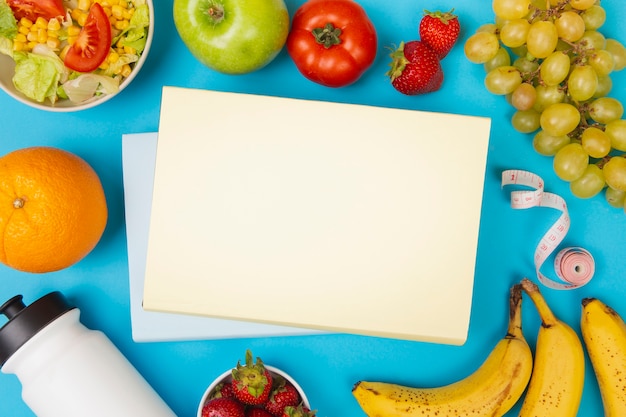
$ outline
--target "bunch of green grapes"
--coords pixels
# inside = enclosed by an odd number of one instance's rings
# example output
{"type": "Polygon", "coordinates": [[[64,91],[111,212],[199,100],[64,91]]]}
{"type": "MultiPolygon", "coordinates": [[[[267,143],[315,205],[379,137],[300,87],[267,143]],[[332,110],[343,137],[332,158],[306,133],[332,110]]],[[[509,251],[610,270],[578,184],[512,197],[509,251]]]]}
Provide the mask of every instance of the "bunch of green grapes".
{"type": "Polygon", "coordinates": [[[540,154],[553,157],[553,168],[558,177],[569,183],[573,195],[582,198],[591,198],[604,190],[606,199],[612,206],[626,209],[626,120],[622,119],[624,108],[619,100],[609,97],[612,87],[611,73],[626,68],[626,48],[618,40],[606,38],[600,31],[606,19],[606,12],[598,0],[493,0],[494,22],[483,25],[466,41],[464,48],[466,57],[472,62],[485,65],[485,86],[490,93],[504,96],[513,108],[512,125],[518,131],[533,135],[533,147],[540,154]]]}

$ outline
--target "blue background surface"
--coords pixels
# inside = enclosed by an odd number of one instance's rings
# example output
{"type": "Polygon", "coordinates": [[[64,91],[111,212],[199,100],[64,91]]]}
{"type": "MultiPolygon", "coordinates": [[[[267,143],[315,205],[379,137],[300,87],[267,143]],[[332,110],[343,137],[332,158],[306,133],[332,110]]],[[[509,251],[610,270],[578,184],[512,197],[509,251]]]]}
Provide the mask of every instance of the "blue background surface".
{"type": "MultiPolygon", "coordinates": [[[[552,173],[551,159],[536,154],[531,147],[532,136],[518,133],[510,125],[512,110],[503,97],[492,96],[483,88],[483,66],[468,63],[463,54],[463,43],[478,26],[494,20],[489,1],[361,1],[378,30],[379,55],[369,72],[356,84],[342,89],[328,89],[303,79],[284,50],[267,68],[244,76],[222,76],[202,66],[183,45],[172,22],[172,0],[155,0],[155,39],[145,66],[132,85],[111,101],[90,110],[67,114],[49,113],[27,107],[0,92],[0,155],[27,146],[49,145],[66,149],[86,159],[101,176],[111,214],[103,238],[93,252],[78,264],[60,272],[38,275],[19,272],[0,265],[0,301],[22,293],[27,304],[51,291],[60,290],[82,310],[82,321],[89,327],[104,331],[180,417],[194,417],[202,393],[211,380],[241,359],[248,348],[267,363],[286,370],[302,384],[319,416],[364,416],[351,394],[352,385],[361,379],[380,380],[415,386],[435,386],[456,381],[472,372],[506,331],[508,287],[525,276],[534,278],[533,253],[538,240],[560,213],[551,209],[513,210],[509,204],[509,189],[500,189],[500,173],[506,169],[530,170],[544,178],[547,191],[562,195],[568,203],[573,225],[562,246],[582,246],[594,253],[598,272],[590,284],[574,291],[559,291],[541,288],[556,314],[578,330],[582,297],[598,296],[626,316],[624,273],[626,269],[626,213],[608,206],[603,196],[583,201],[572,196],[567,185],[552,173]],[[325,335],[183,342],[135,343],[131,337],[121,154],[121,134],[158,131],[161,87],[165,85],[243,92],[492,117],[492,125],[470,329],[467,341],[462,347],[349,335],[325,335]],[[405,97],[393,89],[384,75],[389,61],[387,47],[417,37],[417,27],[422,10],[448,10],[455,7],[463,27],[460,42],[442,63],[446,77],[442,90],[425,96],[405,97]]],[[[20,398],[21,388],[16,376],[0,374],[0,416],[24,417],[33,415],[20,398]]],[[[626,18],[626,10],[619,0],[606,0],[602,3],[609,15],[601,32],[626,44],[620,25],[626,18]]],[[[580,416],[592,417],[603,415],[597,386],[589,362],[580,416]]],[[[539,324],[537,315],[527,298],[524,307],[524,326],[527,339],[534,345],[539,324]]],[[[614,89],[611,95],[625,102],[626,71],[613,74],[614,89]]],[[[441,159],[440,170],[455,170],[461,178],[464,167],[446,166],[446,149],[431,157],[441,159]]],[[[286,0],[291,16],[303,1],[286,0]]],[[[420,126],[415,126],[415,140],[419,140],[420,126]]],[[[463,202],[459,201],[458,213],[463,216],[463,202]]],[[[555,275],[547,264],[544,273],[555,275]]],[[[323,123],[318,123],[320,133],[324,133],[323,123]]]]}

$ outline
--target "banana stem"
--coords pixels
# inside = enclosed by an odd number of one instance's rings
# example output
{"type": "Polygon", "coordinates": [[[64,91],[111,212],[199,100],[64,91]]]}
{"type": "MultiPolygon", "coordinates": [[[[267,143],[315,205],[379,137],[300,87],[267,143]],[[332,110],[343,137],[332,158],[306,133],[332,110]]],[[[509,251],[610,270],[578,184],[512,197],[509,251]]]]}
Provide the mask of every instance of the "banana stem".
{"type": "Polygon", "coordinates": [[[509,306],[509,320],[507,332],[507,337],[523,338],[522,327],[522,316],[521,312],[522,296],[522,289],[520,284],[516,284],[510,289],[509,306]]]}
{"type": "Polygon", "coordinates": [[[525,277],[521,282],[522,289],[524,290],[534,303],[537,310],[542,321],[542,327],[550,327],[558,324],[558,320],[553,313],[540,291],[539,286],[525,277]]]}

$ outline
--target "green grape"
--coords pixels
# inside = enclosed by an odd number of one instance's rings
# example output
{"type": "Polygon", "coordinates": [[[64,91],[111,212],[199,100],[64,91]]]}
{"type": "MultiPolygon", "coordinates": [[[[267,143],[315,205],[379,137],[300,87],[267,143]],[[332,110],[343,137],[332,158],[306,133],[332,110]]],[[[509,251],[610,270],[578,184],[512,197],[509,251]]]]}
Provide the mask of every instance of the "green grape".
{"type": "Polygon", "coordinates": [[[493,34],[497,34],[499,30],[498,26],[494,23],[488,23],[481,25],[476,31],[476,33],[483,32],[491,33],[493,34]]]}
{"type": "Polygon", "coordinates": [[[545,110],[550,105],[563,102],[566,96],[563,90],[558,86],[551,86],[539,85],[535,88],[537,96],[534,107],[537,111],[541,112],[545,110]]]}
{"type": "Polygon", "coordinates": [[[585,24],[586,30],[597,30],[605,23],[606,17],[606,12],[604,8],[599,5],[595,5],[582,12],[581,16],[585,24]]]}
{"type": "Polygon", "coordinates": [[[579,143],[570,143],[559,150],[555,155],[553,161],[553,168],[557,176],[563,180],[568,182],[573,181],[581,177],[589,163],[589,157],[582,147],[579,143]]]}
{"type": "Polygon", "coordinates": [[[528,50],[526,45],[524,45],[514,48],[510,48],[511,51],[515,56],[520,57],[526,57],[528,54],[528,50]]]}
{"type": "Polygon", "coordinates": [[[602,158],[608,155],[611,150],[611,140],[607,134],[602,130],[596,127],[587,127],[581,135],[581,143],[584,150],[593,158],[602,158]]]}
{"type": "Polygon", "coordinates": [[[488,32],[477,32],[468,38],[464,46],[464,51],[468,60],[474,63],[482,64],[494,58],[500,48],[500,43],[496,34],[488,32]]]}
{"type": "Polygon", "coordinates": [[[559,37],[569,42],[575,42],[581,39],[586,29],[585,21],[583,19],[580,14],[573,11],[565,11],[555,20],[555,24],[557,31],[559,37]]]}
{"type": "Polygon", "coordinates": [[[596,0],[569,0],[569,5],[573,8],[579,10],[586,10],[593,6],[595,4],[596,0]]]}
{"type": "Polygon", "coordinates": [[[606,124],[605,128],[605,132],[609,137],[611,141],[611,146],[615,149],[619,151],[626,152],[626,120],[622,119],[618,119],[610,122],[606,124]]]}
{"type": "Polygon", "coordinates": [[[553,136],[557,136],[566,135],[572,132],[578,125],[580,123],[581,117],[579,110],[574,106],[568,103],[557,103],[549,106],[541,113],[540,124],[543,130],[553,136]]]}
{"type": "Polygon", "coordinates": [[[501,47],[493,58],[483,64],[484,68],[487,73],[492,70],[498,67],[511,65],[511,58],[509,53],[506,48],[501,47]]]}
{"type": "Polygon", "coordinates": [[[614,71],[620,71],[626,67],[626,47],[618,41],[614,39],[606,39],[605,45],[605,49],[610,52],[613,56],[614,60],[614,71]]]}
{"type": "Polygon", "coordinates": [[[606,38],[599,32],[595,30],[586,30],[582,38],[577,42],[582,43],[589,49],[593,49],[597,50],[606,49],[606,38]]]}
{"type": "Polygon", "coordinates": [[[589,56],[589,63],[595,71],[598,77],[605,76],[609,75],[613,70],[615,66],[615,62],[613,56],[609,51],[605,50],[596,50],[590,58],[589,56]]]}
{"type": "Polygon", "coordinates": [[[525,19],[514,19],[506,22],[500,30],[500,40],[505,46],[513,48],[521,46],[525,44],[528,33],[531,24],[525,19]]]}
{"type": "Polygon", "coordinates": [[[537,94],[534,86],[530,83],[522,82],[513,92],[511,96],[511,104],[515,109],[524,111],[529,110],[534,106],[536,100],[537,94]]]}
{"type": "Polygon", "coordinates": [[[556,27],[552,21],[540,21],[533,22],[530,27],[527,38],[527,47],[530,54],[536,58],[545,58],[555,50],[558,42],[558,35],[556,27]]]}
{"type": "Polygon", "coordinates": [[[515,59],[513,66],[519,69],[523,73],[531,73],[539,69],[540,64],[536,59],[530,60],[526,57],[526,54],[515,59]]]}
{"type": "Polygon", "coordinates": [[[620,191],[626,191],[626,158],[619,156],[614,156],[604,165],[603,169],[606,182],[610,187],[620,191]]]}
{"type": "Polygon", "coordinates": [[[563,147],[572,142],[568,135],[554,136],[550,135],[543,130],[538,131],[533,138],[533,147],[537,153],[546,156],[553,156],[563,147]]]}
{"type": "Polygon", "coordinates": [[[612,188],[608,186],[605,192],[605,197],[610,206],[617,208],[623,208],[626,201],[626,191],[617,190],[612,188]]]}
{"type": "Polygon", "coordinates": [[[492,4],[492,8],[495,15],[499,18],[505,20],[509,20],[518,19],[522,18],[527,15],[529,10],[530,0],[493,0],[492,4]]]}
{"type": "Polygon", "coordinates": [[[594,164],[590,164],[586,168],[582,175],[578,178],[570,182],[570,189],[573,195],[579,198],[587,199],[593,197],[602,191],[606,185],[603,172],[601,168],[594,164]]]}
{"type": "Polygon", "coordinates": [[[614,98],[606,97],[601,97],[591,102],[588,106],[588,113],[590,118],[595,121],[602,124],[606,124],[614,120],[620,119],[625,111],[620,101],[614,98]]]}
{"type": "Polygon", "coordinates": [[[540,10],[547,10],[548,6],[549,8],[549,2],[548,4],[547,0],[531,0],[532,7],[536,8],[540,10]]]}
{"type": "Polygon", "coordinates": [[[537,131],[540,127],[540,114],[534,110],[530,109],[531,110],[520,110],[516,111],[512,117],[511,122],[513,127],[518,131],[522,133],[531,133],[537,131]]]}
{"type": "Polygon", "coordinates": [[[512,93],[522,82],[522,78],[518,69],[512,66],[502,66],[504,67],[499,67],[492,70],[486,75],[484,83],[489,92],[496,95],[504,95],[512,93]]]}
{"type": "Polygon", "coordinates": [[[568,55],[559,51],[555,51],[544,59],[540,66],[540,73],[541,79],[547,86],[554,86],[558,85],[566,79],[570,71],[570,59],[568,55]]]}
{"type": "Polygon", "coordinates": [[[594,98],[598,98],[606,96],[611,92],[612,88],[612,80],[610,76],[605,76],[603,77],[598,77],[598,86],[596,90],[596,92],[593,96],[594,98]]]}
{"type": "Polygon", "coordinates": [[[589,65],[577,65],[571,72],[567,82],[568,92],[571,98],[576,101],[584,101],[590,99],[596,91],[598,83],[598,78],[593,68],[589,65]]]}

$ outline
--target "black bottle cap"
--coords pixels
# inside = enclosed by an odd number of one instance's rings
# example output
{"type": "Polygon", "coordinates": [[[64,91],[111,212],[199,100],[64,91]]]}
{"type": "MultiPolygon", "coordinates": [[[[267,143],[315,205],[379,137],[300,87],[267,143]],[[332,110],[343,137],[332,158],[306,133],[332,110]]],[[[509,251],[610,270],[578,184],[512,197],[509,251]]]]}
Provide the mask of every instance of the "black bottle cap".
{"type": "Polygon", "coordinates": [[[76,307],[69,304],[65,297],[59,292],[53,292],[44,296],[27,306],[22,301],[22,295],[17,295],[5,302],[0,308],[0,313],[6,316],[9,320],[0,329],[0,367],[2,367],[8,359],[28,341],[41,330],[60,316],[76,307]]]}

